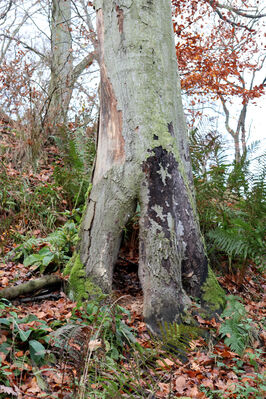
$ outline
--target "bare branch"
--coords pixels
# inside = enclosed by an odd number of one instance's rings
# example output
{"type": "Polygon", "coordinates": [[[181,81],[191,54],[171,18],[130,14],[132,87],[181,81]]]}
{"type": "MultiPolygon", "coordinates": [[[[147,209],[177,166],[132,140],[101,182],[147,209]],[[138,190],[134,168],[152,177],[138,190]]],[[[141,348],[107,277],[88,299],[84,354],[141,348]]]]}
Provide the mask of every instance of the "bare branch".
{"type": "Polygon", "coordinates": [[[9,41],[13,41],[12,40],[18,43],[19,44],[21,44],[24,48],[33,52],[39,56],[43,58],[47,58],[46,57],[43,53],[40,52],[36,49],[30,46],[26,43],[18,38],[17,38],[12,35],[12,36],[5,34],[0,34],[0,38],[1,36],[9,39],[9,41]]]}
{"type": "Polygon", "coordinates": [[[5,37],[9,40],[8,41],[5,45],[4,41],[1,49],[0,64],[1,64],[10,45],[15,36],[19,31],[22,26],[23,26],[26,21],[28,17],[25,15],[22,20],[12,33],[11,35],[7,35],[3,34],[1,36],[5,37]]]}
{"type": "Polygon", "coordinates": [[[84,11],[86,19],[86,23],[88,27],[91,34],[90,37],[91,42],[96,50],[97,47],[97,40],[95,31],[93,25],[91,17],[89,13],[88,12],[87,6],[84,1],[85,0],[80,0],[80,2],[84,11]]]}
{"type": "Polygon", "coordinates": [[[0,15],[0,19],[4,19],[7,15],[7,14],[10,10],[12,6],[13,2],[13,0],[9,0],[8,5],[7,3],[6,8],[0,15]]]}
{"type": "Polygon", "coordinates": [[[255,9],[255,15],[253,12],[253,14],[245,12],[237,8],[224,4],[222,4],[215,0],[205,0],[214,8],[216,8],[225,9],[238,15],[245,18],[256,19],[266,17],[266,14],[262,14],[258,12],[258,9],[255,9]]]}
{"type": "Polygon", "coordinates": [[[222,12],[218,9],[225,9],[235,14],[244,18],[252,19],[257,20],[261,18],[266,17],[266,14],[260,14],[256,8],[255,12],[257,13],[253,14],[247,13],[234,7],[229,6],[225,4],[222,4],[215,0],[205,0],[213,9],[222,20],[225,21],[233,26],[240,28],[243,28],[249,31],[252,31],[252,28],[248,27],[247,25],[236,22],[233,20],[222,14],[222,12]]]}
{"type": "Polygon", "coordinates": [[[85,68],[89,67],[94,61],[96,58],[96,54],[95,52],[91,52],[82,60],[81,60],[79,64],[76,65],[73,71],[72,76],[72,80],[74,84],[78,78],[85,68]]]}

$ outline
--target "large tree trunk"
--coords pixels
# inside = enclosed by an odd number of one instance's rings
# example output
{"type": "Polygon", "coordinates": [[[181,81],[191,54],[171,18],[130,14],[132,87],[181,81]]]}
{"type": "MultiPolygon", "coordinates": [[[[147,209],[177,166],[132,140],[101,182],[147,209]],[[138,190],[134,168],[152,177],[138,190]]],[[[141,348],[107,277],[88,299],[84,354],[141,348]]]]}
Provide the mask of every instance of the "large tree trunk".
{"type": "Polygon", "coordinates": [[[138,201],[141,209],[140,222],[140,246],[139,275],[144,295],[144,317],[151,330],[158,331],[158,325],[161,321],[172,322],[180,320],[180,315],[190,303],[189,295],[206,298],[217,309],[222,301],[212,300],[208,291],[210,286],[219,288],[210,271],[198,222],[193,191],[192,178],[186,131],[181,99],[172,26],[170,1],[160,0],[99,0],[96,5],[101,74],[101,103],[97,155],[92,187],[82,225],[79,266],[73,267],[70,282],[75,280],[75,273],[80,272],[80,264],[84,265],[87,277],[107,292],[112,289],[112,276],[120,245],[123,228],[134,213],[138,201]]]}

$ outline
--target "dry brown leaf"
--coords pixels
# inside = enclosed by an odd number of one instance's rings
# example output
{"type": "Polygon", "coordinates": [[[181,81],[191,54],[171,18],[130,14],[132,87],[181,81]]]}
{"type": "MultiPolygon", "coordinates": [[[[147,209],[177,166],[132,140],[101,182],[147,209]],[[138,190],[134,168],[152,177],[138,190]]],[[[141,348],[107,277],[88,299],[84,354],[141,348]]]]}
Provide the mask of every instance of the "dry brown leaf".
{"type": "Polygon", "coordinates": [[[219,389],[225,390],[227,387],[227,383],[226,383],[221,380],[217,380],[219,381],[215,381],[215,386],[219,389]]]}
{"type": "Polygon", "coordinates": [[[9,282],[9,279],[7,277],[3,277],[1,280],[1,285],[3,286],[7,286],[9,282]]]}
{"type": "Polygon", "coordinates": [[[198,371],[202,370],[201,369],[199,365],[194,361],[191,361],[191,369],[198,371]]]}
{"type": "Polygon", "coordinates": [[[182,394],[184,391],[185,390],[187,381],[185,377],[181,376],[180,376],[176,378],[175,383],[175,388],[178,393],[182,394]]]}
{"type": "Polygon", "coordinates": [[[170,392],[170,384],[166,383],[159,382],[158,385],[160,389],[160,390],[161,391],[156,393],[157,397],[161,398],[165,398],[167,394],[168,396],[170,392]]]}
{"type": "Polygon", "coordinates": [[[205,379],[201,381],[202,385],[204,385],[204,387],[210,388],[212,390],[214,389],[214,385],[212,380],[208,379],[205,379]]]}
{"type": "Polygon", "coordinates": [[[89,346],[89,349],[91,352],[94,351],[100,347],[101,347],[102,343],[101,340],[96,340],[98,339],[89,341],[88,348],[89,346]]]}
{"type": "Polygon", "coordinates": [[[10,387],[4,386],[5,385],[0,385],[0,393],[2,393],[9,394],[14,396],[18,396],[16,392],[10,387]]]}
{"type": "Polygon", "coordinates": [[[174,362],[167,358],[166,358],[162,360],[157,360],[156,362],[159,367],[164,368],[168,368],[173,366],[174,364],[174,362]]]}
{"type": "Polygon", "coordinates": [[[193,388],[188,389],[187,395],[193,398],[198,398],[202,395],[201,394],[199,391],[197,386],[196,385],[192,387],[193,388]]]}

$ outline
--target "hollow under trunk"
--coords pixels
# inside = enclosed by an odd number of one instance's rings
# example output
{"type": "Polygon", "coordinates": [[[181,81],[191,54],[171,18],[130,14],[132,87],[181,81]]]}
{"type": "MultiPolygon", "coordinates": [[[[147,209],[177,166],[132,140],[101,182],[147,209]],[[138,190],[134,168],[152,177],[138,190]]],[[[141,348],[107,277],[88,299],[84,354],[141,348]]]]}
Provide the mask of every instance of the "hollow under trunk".
{"type": "Polygon", "coordinates": [[[209,268],[197,217],[188,149],[186,128],[182,106],[172,26],[170,1],[160,0],[111,0],[107,2],[96,1],[97,21],[101,75],[101,107],[98,138],[97,155],[91,190],[81,229],[81,238],[78,264],[72,268],[70,280],[73,284],[78,273],[83,279],[84,273],[80,268],[85,267],[86,279],[101,287],[106,293],[111,290],[114,265],[116,261],[121,242],[122,232],[128,221],[135,213],[137,202],[140,206],[139,261],[139,275],[144,295],[144,317],[150,329],[156,331],[160,322],[180,321],[180,316],[191,302],[189,296],[200,297],[217,309],[222,303],[221,297],[212,300],[212,291],[219,287],[209,268]]]}

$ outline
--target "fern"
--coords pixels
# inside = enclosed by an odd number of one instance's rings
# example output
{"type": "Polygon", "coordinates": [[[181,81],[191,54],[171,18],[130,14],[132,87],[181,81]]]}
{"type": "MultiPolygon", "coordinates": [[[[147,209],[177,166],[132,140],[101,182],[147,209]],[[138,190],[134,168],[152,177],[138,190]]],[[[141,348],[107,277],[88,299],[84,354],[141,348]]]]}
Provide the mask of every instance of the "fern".
{"type": "Polygon", "coordinates": [[[228,296],[228,305],[221,316],[225,319],[220,328],[220,335],[224,340],[225,344],[229,346],[231,350],[235,352],[241,356],[251,341],[252,335],[252,327],[250,319],[247,319],[246,311],[244,306],[239,300],[240,298],[232,296],[228,296]]]}
{"type": "Polygon", "coordinates": [[[85,196],[90,180],[90,176],[95,154],[95,144],[93,136],[87,136],[84,130],[80,128],[74,131],[69,131],[65,128],[63,126],[60,135],[54,138],[57,145],[60,148],[64,165],[54,167],[54,178],[58,185],[62,186],[72,207],[76,208],[77,206],[81,206],[84,202],[85,196]]]}
{"type": "Polygon", "coordinates": [[[21,259],[26,263],[24,264],[32,265],[34,260],[35,260],[37,264],[37,257],[31,254],[35,253],[40,254],[40,251],[44,252],[44,248],[48,249],[45,254],[50,256],[52,261],[59,265],[66,262],[71,256],[75,245],[78,239],[77,227],[73,221],[68,221],[64,226],[60,227],[54,232],[50,234],[44,238],[38,238],[32,237],[28,239],[13,250],[8,253],[7,256],[8,259],[12,258],[17,260],[21,259]],[[41,245],[43,247],[40,249],[41,245]]]}
{"type": "Polygon", "coordinates": [[[263,262],[263,257],[265,253],[265,224],[266,204],[265,200],[266,188],[265,182],[266,170],[266,154],[251,158],[258,148],[258,142],[251,145],[238,164],[229,165],[224,158],[222,146],[217,138],[209,135],[209,139],[200,137],[197,132],[192,134],[191,142],[192,156],[193,160],[197,202],[200,219],[201,228],[206,237],[207,245],[210,254],[215,251],[225,253],[230,257],[231,261],[238,260],[245,261],[248,257],[259,263],[263,262]],[[203,158],[205,156],[214,163],[209,165],[203,158]],[[205,142],[207,148],[201,148],[205,142]],[[202,171],[199,165],[205,165],[202,171]]]}
{"type": "Polygon", "coordinates": [[[181,361],[187,361],[186,353],[190,348],[192,340],[198,337],[201,333],[200,328],[191,326],[183,325],[185,324],[170,323],[164,322],[159,325],[161,338],[164,347],[167,351],[175,353],[179,357],[181,361]]]}
{"type": "Polygon", "coordinates": [[[228,230],[223,230],[219,228],[208,233],[208,237],[212,239],[218,249],[226,253],[230,256],[239,256],[245,259],[247,258],[247,255],[252,255],[253,253],[252,248],[250,247],[248,242],[245,242],[245,237],[236,234],[236,232],[234,229],[228,230]]]}

